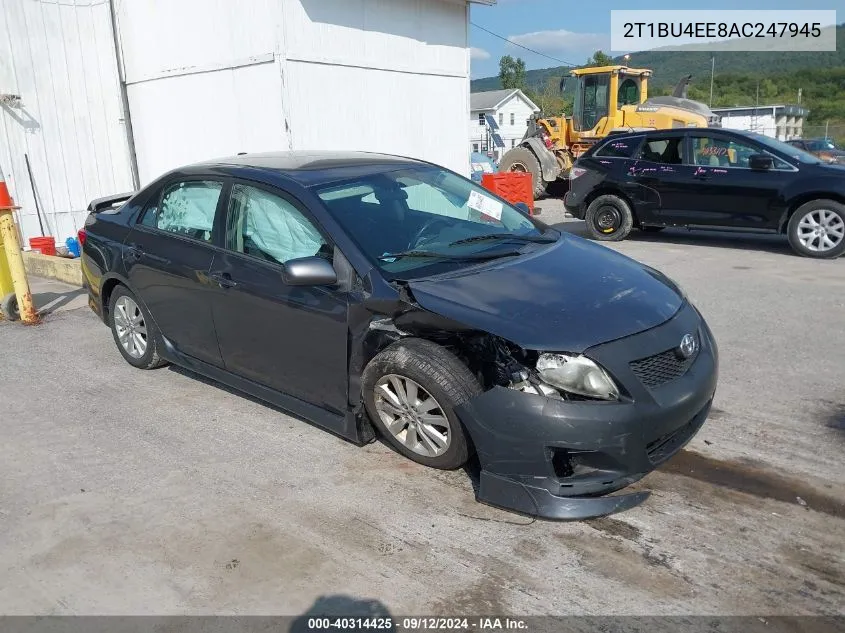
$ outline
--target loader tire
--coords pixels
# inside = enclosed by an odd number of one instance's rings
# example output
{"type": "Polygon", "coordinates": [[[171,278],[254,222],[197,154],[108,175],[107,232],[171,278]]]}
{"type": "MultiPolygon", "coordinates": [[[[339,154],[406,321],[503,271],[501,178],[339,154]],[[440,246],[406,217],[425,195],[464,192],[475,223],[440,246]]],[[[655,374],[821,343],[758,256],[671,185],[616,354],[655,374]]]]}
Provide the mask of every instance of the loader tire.
{"type": "Polygon", "coordinates": [[[508,151],[502,158],[499,164],[499,172],[519,172],[528,173],[532,174],[533,194],[535,200],[541,198],[545,193],[547,184],[543,179],[540,162],[531,150],[525,147],[517,147],[508,151]]]}

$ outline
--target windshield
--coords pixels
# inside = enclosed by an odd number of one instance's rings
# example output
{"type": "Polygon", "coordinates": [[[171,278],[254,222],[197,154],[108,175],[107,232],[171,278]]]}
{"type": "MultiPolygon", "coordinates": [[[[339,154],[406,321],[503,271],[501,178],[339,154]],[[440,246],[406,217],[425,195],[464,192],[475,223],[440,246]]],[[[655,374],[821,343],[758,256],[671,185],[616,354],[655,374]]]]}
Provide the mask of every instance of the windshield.
{"type": "Polygon", "coordinates": [[[486,260],[519,255],[539,243],[555,241],[560,234],[552,229],[540,229],[523,213],[470,181],[439,167],[420,165],[384,172],[313,188],[316,194],[368,258],[390,279],[411,279],[465,267],[486,260]]]}
{"type": "Polygon", "coordinates": [[[801,163],[808,164],[820,164],[822,161],[813,155],[792,145],[764,135],[756,133],[750,134],[756,141],[789,157],[801,163]]]}

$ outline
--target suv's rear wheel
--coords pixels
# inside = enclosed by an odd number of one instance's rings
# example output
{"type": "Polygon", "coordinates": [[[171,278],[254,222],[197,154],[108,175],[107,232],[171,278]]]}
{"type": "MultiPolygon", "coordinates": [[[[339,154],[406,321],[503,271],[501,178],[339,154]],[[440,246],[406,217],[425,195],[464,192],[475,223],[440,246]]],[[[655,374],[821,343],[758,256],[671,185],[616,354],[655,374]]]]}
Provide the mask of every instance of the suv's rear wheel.
{"type": "Polygon", "coordinates": [[[822,199],[808,202],[797,209],[790,218],[787,229],[789,242],[794,251],[801,255],[816,258],[835,258],[841,256],[845,251],[845,205],[832,200],[822,199]]]}
{"type": "Polygon", "coordinates": [[[588,233],[594,239],[605,241],[618,241],[624,239],[631,232],[633,225],[633,216],[630,207],[625,200],[618,196],[611,194],[606,194],[598,197],[590,203],[586,211],[585,220],[588,233]]]}
{"type": "Polygon", "coordinates": [[[455,356],[443,347],[429,341],[411,338],[394,343],[376,356],[365,368],[362,379],[363,399],[369,416],[385,440],[400,453],[421,464],[440,469],[455,469],[465,464],[470,454],[469,441],[465,431],[454,410],[482,391],[480,385],[468,368],[455,356]]]}

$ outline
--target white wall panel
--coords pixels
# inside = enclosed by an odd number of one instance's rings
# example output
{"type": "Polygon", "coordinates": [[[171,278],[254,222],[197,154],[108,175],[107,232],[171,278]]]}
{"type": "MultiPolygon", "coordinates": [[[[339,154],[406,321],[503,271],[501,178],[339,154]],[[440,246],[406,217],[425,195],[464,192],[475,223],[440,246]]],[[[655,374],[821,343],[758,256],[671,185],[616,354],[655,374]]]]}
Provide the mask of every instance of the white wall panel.
{"type": "Polygon", "coordinates": [[[397,70],[409,72],[467,76],[466,9],[465,5],[437,0],[285,0],[284,27],[287,59],[397,70]]]}
{"type": "Polygon", "coordinates": [[[0,92],[22,96],[20,107],[0,106],[0,163],[16,202],[22,206],[20,220],[25,239],[41,234],[24,154],[29,156],[46,232],[62,242],[82,225],[90,199],[131,189],[131,173],[120,108],[118,84],[108,5],[102,0],[64,0],[60,3],[34,0],[3,0],[0,4],[0,92]]]}
{"type": "Polygon", "coordinates": [[[467,92],[465,78],[414,74],[368,69],[296,62],[289,62],[287,78],[290,114],[293,125],[294,149],[328,149],[373,151],[391,153],[429,160],[463,173],[468,171],[467,92]],[[366,91],[366,98],[354,97],[366,91]]]}
{"type": "Polygon", "coordinates": [[[281,20],[280,0],[121,0],[118,4],[117,15],[127,83],[149,80],[172,72],[187,72],[212,66],[224,66],[234,61],[275,52],[281,20]]]}
{"type": "Polygon", "coordinates": [[[170,169],[194,162],[243,152],[290,150],[282,114],[282,89],[278,64],[272,62],[224,70],[171,77],[129,86],[129,99],[135,133],[136,152],[142,186],[170,169]]]}

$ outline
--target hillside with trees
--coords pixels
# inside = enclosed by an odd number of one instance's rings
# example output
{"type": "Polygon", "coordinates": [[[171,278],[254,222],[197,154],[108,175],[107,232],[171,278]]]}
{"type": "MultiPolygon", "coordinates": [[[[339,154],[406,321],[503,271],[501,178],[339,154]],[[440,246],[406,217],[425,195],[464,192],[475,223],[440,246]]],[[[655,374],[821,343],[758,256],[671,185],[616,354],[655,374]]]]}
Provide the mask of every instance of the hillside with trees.
{"type": "MultiPolygon", "coordinates": [[[[800,104],[809,109],[807,137],[822,135],[824,126],[827,121],[839,137],[845,139],[845,25],[837,26],[837,52],[720,52],[684,51],[672,52],[648,51],[632,54],[626,63],[619,57],[613,59],[598,50],[583,66],[625,63],[633,67],[650,68],[654,71],[650,86],[651,95],[669,94],[679,79],[687,75],[694,76],[688,92],[691,98],[708,104],[710,94],[711,59],[715,57],[715,73],[712,106],[752,106],[756,104],[797,104],[801,90],[800,104]]],[[[521,71],[516,79],[506,73],[512,82],[508,87],[521,87],[547,114],[558,114],[562,111],[571,113],[571,95],[560,93],[561,80],[569,75],[570,67],[563,66],[526,71],[523,60],[506,57],[509,61],[506,70],[518,66],[521,71]]],[[[473,80],[472,91],[494,90],[503,87],[501,76],[473,80]]]]}

